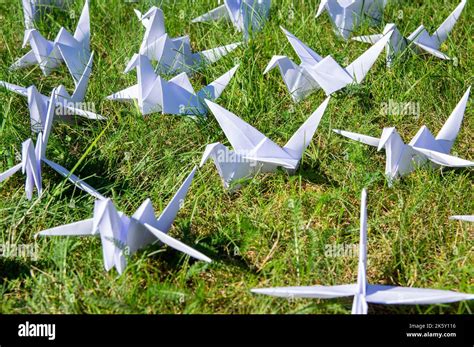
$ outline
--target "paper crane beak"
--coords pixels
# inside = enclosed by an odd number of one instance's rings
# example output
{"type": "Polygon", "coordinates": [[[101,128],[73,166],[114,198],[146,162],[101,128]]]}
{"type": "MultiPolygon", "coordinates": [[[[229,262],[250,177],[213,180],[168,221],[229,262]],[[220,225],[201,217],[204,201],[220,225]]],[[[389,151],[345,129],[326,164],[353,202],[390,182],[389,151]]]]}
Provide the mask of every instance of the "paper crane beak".
{"type": "Polygon", "coordinates": [[[140,55],[138,54],[134,54],[124,71],[124,73],[128,73],[129,72],[133,69],[138,66],[139,62],[140,55]]]}
{"type": "Polygon", "coordinates": [[[32,36],[32,35],[34,31],[35,33],[36,29],[28,29],[30,30],[26,30],[25,33],[24,39],[22,44],[22,48],[25,48],[28,43],[30,40],[32,36]]]}
{"type": "Polygon", "coordinates": [[[378,149],[378,151],[382,150],[385,146],[387,142],[390,138],[395,130],[395,128],[391,127],[393,128],[384,128],[382,134],[379,144],[378,149]]]}
{"type": "Polygon", "coordinates": [[[319,6],[316,16],[316,18],[320,16],[324,10],[326,5],[328,1],[329,0],[322,0],[319,6]]]}

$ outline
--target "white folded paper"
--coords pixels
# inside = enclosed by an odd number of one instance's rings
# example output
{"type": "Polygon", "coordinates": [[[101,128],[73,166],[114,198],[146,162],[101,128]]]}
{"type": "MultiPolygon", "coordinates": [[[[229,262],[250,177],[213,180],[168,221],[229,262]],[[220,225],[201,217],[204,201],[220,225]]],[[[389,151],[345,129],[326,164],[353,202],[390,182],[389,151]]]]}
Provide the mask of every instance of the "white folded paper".
{"type": "Polygon", "coordinates": [[[361,203],[359,258],[357,283],[344,285],[328,286],[284,287],[257,289],[251,289],[253,293],[279,297],[294,298],[315,298],[326,299],[353,296],[352,314],[367,314],[368,308],[368,303],[391,305],[419,305],[449,303],[465,300],[474,300],[474,294],[468,294],[445,290],[430,289],[368,284],[367,277],[367,217],[366,202],[367,194],[365,188],[362,193],[361,203]]]}
{"type": "Polygon", "coordinates": [[[274,172],[279,166],[291,173],[296,170],[304,152],[311,141],[329,102],[329,96],[294,134],[285,146],[281,147],[250,125],[232,113],[220,106],[210,101],[206,100],[207,105],[214,115],[232,146],[232,151],[219,142],[207,145],[201,161],[201,167],[211,157],[226,188],[230,188],[231,182],[244,178],[249,178],[260,172],[274,172]]]}
{"type": "MultiPolygon", "coordinates": [[[[56,99],[55,116],[62,118],[74,115],[80,116],[88,119],[103,120],[106,118],[93,112],[85,110],[85,105],[84,100],[92,67],[92,62],[94,54],[92,53],[89,61],[81,77],[78,82],[72,95],[71,96],[63,85],[58,86],[56,89],[57,98],[56,99]]],[[[27,97],[31,123],[31,128],[33,132],[39,132],[44,130],[46,111],[49,107],[49,97],[40,93],[34,85],[26,88],[6,82],[0,81],[0,86],[25,97],[27,97]]]]}
{"type": "Polygon", "coordinates": [[[456,216],[452,216],[448,219],[453,220],[457,220],[469,222],[474,222],[474,215],[458,215],[456,216]]]}
{"type": "Polygon", "coordinates": [[[395,24],[391,23],[386,25],[382,35],[373,35],[354,37],[353,40],[374,44],[384,37],[386,33],[393,30],[393,33],[389,42],[386,43],[387,66],[391,66],[394,60],[403,52],[408,48],[418,54],[428,53],[442,59],[451,59],[445,54],[438,50],[442,44],[447,38],[460,16],[466,4],[467,0],[463,0],[457,7],[435,32],[431,36],[423,25],[419,26],[415,31],[406,38],[400,33],[395,24]]]}
{"type": "Polygon", "coordinates": [[[160,112],[164,114],[199,116],[207,114],[207,109],[204,103],[204,99],[216,100],[221,94],[232,78],[238,67],[237,65],[232,69],[207,86],[196,93],[193,88],[185,71],[168,81],[155,73],[150,61],[146,56],[135,54],[125,71],[126,73],[135,68],[137,69],[137,74],[138,84],[132,86],[107,97],[107,99],[117,101],[136,101],[143,116],[156,112],[160,112]]]}
{"type": "Polygon", "coordinates": [[[337,34],[347,40],[356,27],[358,27],[364,19],[368,19],[372,24],[376,24],[380,22],[382,18],[384,9],[387,3],[387,0],[321,0],[316,17],[318,17],[325,11],[327,11],[335,30],[337,34]]]}
{"type": "Polygon", "coordinates": [[[362,83],[364,79],[389,40],[392,32],[387,33],[383,38],[355,60],[355,61],[343,69],[330,55],[324,58],[320,56],[301,41],[295,36],[282,27],[281,28],[301,61],[301,65],[296,65],[291,59],[286,56],[273,56],[264,73],[265,74],[274,68],[278,66],[287,88],[295,102],[297,102],[303,99],[315,90],[321,88],[329,95],[353,83],[358,84],[362,83]]]}
{"type": "Polygon", "coordinates": [[[34,186],[37,190],[39,196],[42,192],[42,180],[41,176],[42,168],[42,163],[46,164],[70,181],[79,188],[97,198],[104,199],[102,195],[75,175],[71,174],[68,170],[58,164],[51,161],[46,158],[46,150],[54,115],[55,105],[58,104],[56,90],[53,90],[50,100],[48,102],[48,107],[45,111],[46,115],[40,115],[40,117],[45,119],[44,127],[44,131],[39,133],[37,138],[36,147],[31,139],[26,140],[22,145],[22,159],[21,163],[16,165],[10,169],[0,174],[0,182],[5,180],[17,172],[21,170],[26,177],[25,184],[25,190],[27,199],[32,200],[34,186]]]}
{"type": "Polygon", "coordinates": [[[192,20],[193,23],[215,21],[224,19],[226,20],[230,20],[234,26],[239,32],[243,32],[245,40],[248,40],[251,34],[258,32],[262,29],[268,19],[271,5],[271,0],[224,0],[224,4],[219,6],[207,13],[192,20]]]}
{"type": "Polygon", "coordinates": [[[73,36],[62,26],[53,42],[46,39],[35,29],[26,29],[23,45],[24,48],[29,42],[32,49],[26,54],[14,63],[10,68],[14,70],[38,64],[44,75],[47,76],[58,66],[64,62],[77,85],[90,59],[90,29],[89,6],[89,0],[85,0],[85,4],[76,29],[73,36]]]}
{"type": "Polygon", "coordinates": [[[474,165],[474,162],[458,158],[449,154],[459,132],[465,111],[470,92],[470,86],[444,125],[435,138],[426,126],[421,127],[418,132],[409,144],[405,144],[398,133],[395,128],[384,128],[382,134],[381,138],[377,138],[350,132],[334,129],[335,132],[356,141],[372,146],[377,147],[379,151],[384,147],[387,155],[385,173],[390,182],[399,177],[412,172],[417,167],[429,160],[432,164],[437,165],[451,167],[469,167],[474,165]]]}
{"type": "Polygon", "coordinates": [[[165,30],[164,15],[161,9],[154,6],[144,14],[135,9],[136,14],[146,30],[144,36],[140,49],[139,54],[147,56],[150,60],[159,62],[156,69],[159,73],[166,74],[174,74],[184,72],[191,73],[208,64],[213,63],[234,50],[241,44],[236,43],[196,53],[192,52],[189,35],[176,38],[170,38],[165,30]]]}
{"type": "Polygon", "coordinates": [[[171,227],[191,185],[196,169],[195,167],[158,218],[155,217],[155,213],[150,199],[147,199],[131,217],[117,210],[110,199],[100,199],[95,202],[93,218],[39,232],[37,235],[44,236],[100,236],[102,245],[104,264],[106,272],[115,267],[120,275],[126,266],[128,256],[153,243],[159,241],[174,249],[200,260],[211,262],[211,259],[167,234],[171,227]]]}

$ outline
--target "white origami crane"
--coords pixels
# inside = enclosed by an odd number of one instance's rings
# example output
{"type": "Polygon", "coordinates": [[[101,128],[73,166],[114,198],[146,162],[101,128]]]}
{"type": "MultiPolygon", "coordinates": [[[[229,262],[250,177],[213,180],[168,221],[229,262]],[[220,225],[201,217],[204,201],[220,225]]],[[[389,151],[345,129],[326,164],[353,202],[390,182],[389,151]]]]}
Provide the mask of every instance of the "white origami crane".
{"type": "Polygon", "coordinates": [[[370,19],[372,23],[379,23],[388,0],[321,0],[316,17],[319,17],[326,9],[334,26],[335,32],[346,40],[348,39],[354,29],[359,26],[364,18],[370,19]]]}
{"type": "Polygon", "coordinates": [[[212,100],[217,99],[221,94],[232,78],[238,67],[238,65],[201,90],[196,94],[185,71],[168,81],[155,73],[149,60],[146,56],[135,54],[125,71],[128,72],[134,68],[137,68],[137,74],[138,84],[132,86],[109,96],[106,99],[118,101],[137,101],[141,114],[146,115],[156,112],[160,112],[164,114],[185,115],[195,116],[208,114],[204,102],[205,98],[212,100]]]}
{"type": "Polygon", "coordinates": [[[368,308],[368,303],[391,305],[421,305],[449,303],[465,300],[474,300],[474,295],[444,290],[404,287],[381,285],[372,285],[367,283],[366,271],[367,265],[367,221],[366,200],[367,194],[365,188],[362,193],[361,204],[359,258],[357,283],[344,285],[328,286],[282,287],[259,289],[251,289],[253,293],[279,297],[294,298],[312,298],[327,299],[353,296],[352,314],[367,314],[368,308]]]}
{"type": "Polygon", "coordinates": [[[470,222],[474,222],[474,215],[459,215],[455,216],[452,216],[448,219],[453,220],[457,220],[470,222]]]}
{"type": "Polygon", "coordinates": [[[207,105],[214,115],[234,149],[230,150],[220,142],[207,145],[201,161],[201,167],[211,157],[227,189],[233,181],[253,176],[259,172],[274,172],[279,166],[291,173],[296,170],[304,152],[310,143],[330,100],[329,96],[294,134],[285,146],[281,147],[246,122],[217,104],[206,100],[207,105]]]}
{"type": "Polygon", "coordinates": [[[248,40],[251,34],[260,31],[263,27],[268,19],[271,5],[271,0],[224,0],[224,4],[199,17],[192,20],[193,23],[215,21],[225,19],[230,20],[239,32],[243,32],[245,40],[248,40]]]}
{"type": "MultiPolygon", "coordinates": [[[[64,85],[61,85],[56,88],[56,95],[57,93],[55,116],[65,117],[73,115],[81,116],[90,119],[103,120],[107,118],[85,110],[82,107],[92,67],[93,54],[91,54],[90,60],[76,86],[72,95],[69,94],[64,85]]],[[[33,132],[39,132],[44,130],[46,119],[46,111],[49,107],[49,97],[39,93],[37,89],[34,85],[26,88],[6,82],[0,81],[0,86],[28,98],[28,105],[30,112],[31,128],[33,132]]]]}
{"type": "Polygon", "coordinates": [[[90,29],[89,6],[89,0],[86,0],[82,13],[73,37],[63,26],[53,42],[46,39],[35,29],[30,29],[26,30],[23,44],[24,48],[28,42],[32,49],[12,65],[10,69],[18,69],[38,64],[44,75],[47,76],[58,66],[63,62],[66,64],[75,82],[78,83],[90,59],[90,29]]]}
{"type": "Polygon", "coordinates": [[[25,26],[28,30],[34,28],[34,23],[37,17],[41,10],[48,8],[55,7],[63,7],[66,1],[64,0],[22,0],[25,26]]]}
{"type": "Polygon", "coordinates": [[[94,208],[94,214],[93,218],[39,232],[38,235],[45,236],[100,236],[103,250],[104,265],[107,272],[114,267],[121,275],[126,265],[126,255],[133,254],[137,251],[158,240],[167,245],[194,258],[211,263],[211,259],[167,234],[171,227],[189,188],[196,170],[196,167],[182,185],[157,220],[150,198],[146,200],[134,214],[130,217],[118,211],[110,199],[96,200],[94,208]]]}
{"type": "Polygon", "coordinates": [[[390,182],[400,176],[402,176],[414,171],[415,167],[420,165],[428,160],[437,165],[451,167],[466,167],[473,166],[474,162],[458,158],[449,154],[459,132],[468,100],[470,91],[470,86],[444,125],[435,138],[426,126],[421,127],[418,132],[409,144],[405,144],[397,132],[395,128],[384,128],[380,139],[364,135],[335,129],[335,132],[356,141],[376,147],[380,150],[385,148],[387,158],[385,172],[390,182]]]}
{"type": "Polygon", "coordinates": [[[329,95],[353,83],[361,84],[367,74],[384,48],[385,44],[390,40],[391,31],[382,39],[345,68],[341,67],[330,55],[324,58],[320,56],[303,43],[295,36],[282,27],[282,29],[302,63],[298,66],[288,56],[273,56],[264,73],[265,74],[274,68],[278,66],[284,81],[294,101],[297,102],[303,99],[313,91],[317,89],[322,88],[328,96],[329,95]]]}
{"type": "Polygon", "coordinates": [[[450,58],[446,55],[438,50],[442,44],[447,38],[460,16],[466,4],[467,0],[463,0],[436,31],[433,35],[429,35],[428,31],[422,25],[406,38],[400,33],[395,24],[387,24],[384,29],[383,34],[379,35],[373,35],[354,37],[353,40],[369,43],[375,43],[382,39],[386,33],[393,30],[393,33],[390,40],[386,45],[387,61],[387,66],[391,66],[396,57],[408,47],[418,54],[427,53],[431,54],[441,59],[449,60],[450,58]]]}
{"type": "Polygon", "coordinates": [[[173,74],[183,72],[191,73],[197,70],[204,65],[213,63],[234,50],[241,44],[236,43],[196,53],[192,53],[189,36],[184,36],[176,38],[170,38],[166,32],[164,21],[164,15],[161,9],[154,6],[148,11],[143,16],[139,10],[134,11],[146,29],[139,53],[146,56],[152,61],[158,61],[157,69],[160,73],[169,74],[173,74]]]}
{"type": "Polygon", "coordinates": [[[91,187],[76,176],[71,174],[68,170],[58,164],[47,159],[45,155],[54,114],[54,110],[57,103],[56,91],[54,89],[51,98],[48,102],[49,106],[47,110],[44,132],[39,133],[37,138],[36,147],[31,139],[26,140],[22,145],[22,159],[21,163],[16,165],[10,169],[0,174],[0,182],[5,180],[17,172],[21,170],[24,175],[26,175],[25,188],[26,195],[28,200],[32,200],[33,190],[35,186],[40,196],[42,192],[42,180],[41,176],[42,168],[42,162],[46,164],[63,176],[67,178],[79,188],[97,198],[104,199],[104,197],[91,187]]]}

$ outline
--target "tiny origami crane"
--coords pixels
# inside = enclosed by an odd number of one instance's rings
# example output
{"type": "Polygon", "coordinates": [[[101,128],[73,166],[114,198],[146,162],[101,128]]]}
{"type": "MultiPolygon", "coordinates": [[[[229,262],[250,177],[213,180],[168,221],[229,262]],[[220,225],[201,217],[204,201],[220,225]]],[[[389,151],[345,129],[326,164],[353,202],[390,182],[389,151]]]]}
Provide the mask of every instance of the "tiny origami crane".
{"type": "Polygon", "coordinates": [[[157,61],[158,63],[156,70],[161,73],[166,74],[174,74],[183,72],[192,73],[205,65],[213,63],[234,50],[241,44],[236,43],[196,53],[192,53],[189,35],[176,38],[170,38],[166,32],[165,27],[163,11],[154,6],[144,14],[135,9],[136,14],[146,30],[144,36],[140,49],[139,54],[147,56],[152,61],[157,61]]]}
{"type": "Polygon", "coordinates": [[[193,179],[196,169],[194,168],[162,213],[159,218],[155,218],[155,213],[150,199],[145,200],[131,218],[118,211],[110,199],[100,199],[95,201],[93,218],[39,232],[37,235],[44,236],[100,236],[102,245],[104,265],[106,272],[115,267],[118,273],[122,274],[126,266],[127,261],[126,257],[151,244],[158,240],[174,249],[200,260],[211,263],[211,259],[167,234],[170,229],[183,202],[193,179]]]}
{"type": "Polygon", "coordinates": [[[336,34],[347,40],[355,28],[359,26],[364,18],[368,18],[373,24],[379,23],[382,18],[384,9],[387,3],[387,0],[321,0],[316,17],[318,17],[325,11],[327,11],[335,30],[336,34]]]}
{"type": "MultiPolygon", "coordinates": [[[[72,95],[69,94],[65,86],[61,85],[56,88],[56,94],[57,94],[55,115],[64,118],[73,115],[77,115],[88,119],[103,120],[107,118],[83,109],[83,104],[92,67],[92,62],[94,54],[92,52],[89,62],[83,72],[83,74],[77,83],[74,91],[72,95]]],[[[46,111],[49,107],[49,98],[39,92],[34,85],[27,88],[6,82],[0,81],[0,86],[14,92],[27,98],[30,112],[31,128],[33,132],[39,132],[44,130],[46,119],[46,111]]]]}
{"type": "Polygon", "coordinates": [[[224,4],[219,6],[207,13],[192,20],[193,23],[214,21],[223,19],[230,20],[235,27],[239,32],[243,32],[245,40],[248,40],[252,34],[260,31],[263,27],[268,19],[271,5],[271,0],[224,0],[224,4]]]}
{"type": "Polygon", "coordinates": [[[445,290],[379,285],[368,284],[367,277],[367,215],[366,204],[367,194],[365,188],[362,192],[361,203],[360,226],[359,260],[358,269],[357,283],[353,284],[330,286],[320,286],[320,285],[301,287],[279,287],[273,288],[251,289],[253,293],[279,297],[294,298],[314,298],[327,299],[353,296],[352,314],[367,314],[368,310],[368,303],[388,305],[420,305],[449,303],[466,300],[474,300],[474,294],[468,294],[445,290]]]}
{"type": "Polygon", "coordinates": [[[278,66],[287,88],[295,102],[301,101],[303,99],[315,90],[321,88],[329,95],[353,83],[358,84],[362,82],[389,40],[392,32],[387,33],[384,38],[378,42],[360,56],[352,63],[345,68],[341,67],[330,55],[324,58],[320,56],[301,41],[295,36],[282,27],[283,31],[302,63],[298,66],[289,57],[279,55],[273,56],[264,72],[264,75],[274,68],[278,66]]]}
{"type": "Polygon", "coordinates": [[[208,100],[206,102],[234,149],[230,150],[219,142],[207,145],[201,161],[201,167],[211,157],[223,181],[224,187],[228,189],[233,181],[254,176],[259,172],[274,172],[278,167],[282,167],[290,173],[294,172],[297,168],[304,152],[309,145],[316,131],[329,102],[329,96],[294,134],[285,146],[281,147],[250,125],[232,113],[220,106],[208,100]]]}
{"type": "Polygon", "coordinates": [[[156,112],[160,112],[164,114],[198,116],[207,114],[207,109],[204,103],[204,99],[216,100],[221,94],[232,78],[238,67],[238,65],[227,72],[213,82],[196,93],[193,88],[185,71],[168,81],[155,73],[150,61],[146,56],[135,54],[125,71],[125,74],[136,67],[137,73],[138,84],[132,86],[107,97],[108,100],[119,101],[137,101],[141,114],[146,115],[156,112]]]}
{"type": "Polygon", "coordinates": [[[387,33],[394,30],[390,40],[386,45],[387,66],[390,67],[396,58],[408,47],[417,54],[428,53],[443,60],[449,60],[450,58],[439,50],[442,44],[447,38],[461,14],[466,4],[467,0],[463,0],[457,7],[435,32],[431,36],[423,25],[419,26],[415,31],[406,38],[400,33],[395,24],[391,23],[386,25],[382,34],[354,37],[353,40],[374,44],[384,37],[387,33]]]}
{"type": "Polygon", "coordinates": [[[353,140],[372,146],[377,147],[379,151],[384,147],[387,155],[385,173],[390,183],[395,179],[410,173],[418,166],[429,160],[436,165],[451,167],[469,167],[474,165],[474,162],[458,158],[449,154],[459,132],[468,100],[470,91],[470,86],[444,125],[435,138],[426,126],[422,126],[418,132],[409,144],[405,144],[394,127],[388,128],[384,128],[380,139],[355,133],[334,129],[335,132],[353,140]]]}
{"type": "Polygon", "coordinates": [[[22,158],[21,163],[16,165],[10,169],[0,174],[0,182],[5,180],[17,172],[21,170],[26,177],[25,184],[25,190],[28,201],[32,199],[33,191],[35,186],[40,196],[42,192],[42,163],[46,164],[73,183],[79,188],[96,197],[103,199],[104,197],[76,176],[72,174],[66,169],[58,164],[47,159],[45,154],[53,120],[55,107],[57,100],[56,90],[53,90],[51,97],[48,103],[48,107],[46,116],[40,116],[45,118],[44,132],[39,133],[37,139],[36,146],[33,145],[33,141],[29,139],[23,142],[22,147],[22,158]]]}
{"type": "Polygon", "coordinates": [[[73,36],[62,26],[53,42],[46,39],[35,29],[26,29],[23,45],[24,48],[28,42],[32,49],[26,54],[14,63],[10,68],[13,70],[27,67],[33,65],[38,64],[44,75],[47,76],[64,61],[75,82],[77,84],[90,60],[90,28],[89,5],[89,0],[86,0],[76,29],[73,36]]]}

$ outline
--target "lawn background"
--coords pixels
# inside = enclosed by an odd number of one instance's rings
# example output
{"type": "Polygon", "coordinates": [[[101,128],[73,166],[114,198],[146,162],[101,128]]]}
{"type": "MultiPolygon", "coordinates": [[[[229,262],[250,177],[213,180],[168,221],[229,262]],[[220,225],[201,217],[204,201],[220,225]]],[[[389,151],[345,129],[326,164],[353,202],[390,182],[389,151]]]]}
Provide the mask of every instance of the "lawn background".
{"type": "MultiPolygon", "coordinates": [[[[472,170],[420,169],[389,187],[384,176],[385,154],[367,146],[352,142],[332,132],[335,127],[379,137],[383,127],[395,126],[407,143],[424,123],[436,135],[473,80],[474,32],[473,3],[468,3],[457,25],[440,50],[457,59],[453,62],[406,54],[406,58],[387,70],[383,52],[362,86],[354,86],[335,94],[295,177],[282,172],[252,178],[236,193],[226,192],[211,161],[199,171],[170,233],[214,259],[212,265],[194,261],[167,247],[154,245],[132,257],[123,276],[104,271],[99,238],[38,238],[39,259],[0,258],[0,313],[350,313],[352,298],[337,300],[289,300],[253,295],[249,290],[255,287],[322,284],[327,285],[354,283],[357,276],[357,257],[325,257],[327,245],[357,245],[359,238],[360,190],[368,187],[368,281],[372,283],[473,292],[473,224],[447,220],[450,215],[473,213],[472,170]],[[420,115],[382,115],[383,104],[390,101],[419,103],[420,115]]],[[[159,214],[194,165],[198,164],[206,144],[218,141],[229,144],[212,115],[202,123],[180,117],[156,114],[143,118],[133,105],[106,101],[105,96],[136,83],[136,73],[123,74],[127,62],[139,48],[144,30],[132,10],[137,8],[144,12],[153,4],[164,9],[167,32],[173,37],[189,34],[194,50],[202,50],[242,40],[242,36],[228,23],[191,24],[192,19],[215,7],[218,1],[91,1],[91,45],[95,54],[93,72],[85,101],[94,103],[97,112],[109,118],[106,122],[80,121],[75,124],[55,122],[46,156],[77,174],[112,200],[120,210],[130,215],[149,197],[159,214]]],[[[334,34],[327,15],[314,19],[319,1],[273,0],[270,22],[251,42],[193,76],[192,81],[197,90],[237,64],[242,64],[218,103],[251,124],[282,146],[325,98],[321,89],[300,103],[294,105],[277,70],[263,76],[263,71],[273,54],[296,56],[278,25],[284,26],[321,55],[332,55],[340,64],[349,63],[367,49],[366,45],[353,41],[345,42],[334,34]]],[[[21,173],[0,184],[0,244],[33,244],[35,232],[92,217],[93,198],[78,190],[53,171],[43,165],[44,195],[29,202],[25,196],[21,173]]],[[[74,85],[65,65],[45,78],[38,67],[10,72],[7,68],[28,49],[21,49],[24,29],[20,0],[0,2],[0,79],[23,86],[34,84],[45,94],[61,83],[71,91],[74,85]]],[[[381,26],[370,29],[365,23],[355,34],[378,34],[386,23],[395,22],[402,33],[410,33],[423,23],[432,33],[457,6],[458,0],[389,1],[381,26]]],[[[0,173],[18,162],[22,142],[30,136],[28,111],[25,98],[0,89],[0,173]]],[[[68,11],[55,10],[38,21],[39,31],[52,40],[62,25],[73,33],[84,3],[77,0],[68,11]]],[[[447,305],[425,306],[369,306],[369,313],[472,313],[474,304],[463,302],[447,305]]],[[[470,101],[453,154],[473,161],[473,107],[470,101]]]]}

